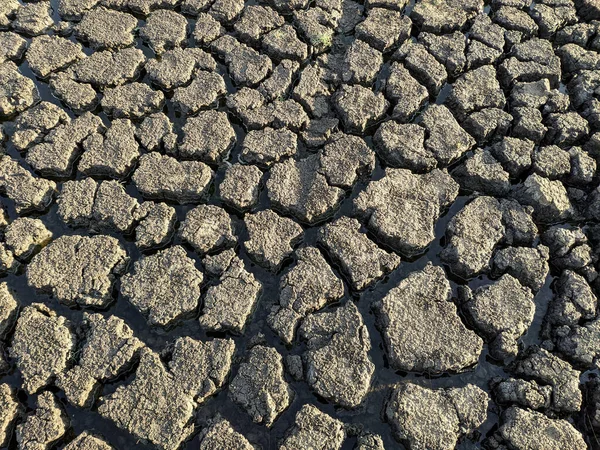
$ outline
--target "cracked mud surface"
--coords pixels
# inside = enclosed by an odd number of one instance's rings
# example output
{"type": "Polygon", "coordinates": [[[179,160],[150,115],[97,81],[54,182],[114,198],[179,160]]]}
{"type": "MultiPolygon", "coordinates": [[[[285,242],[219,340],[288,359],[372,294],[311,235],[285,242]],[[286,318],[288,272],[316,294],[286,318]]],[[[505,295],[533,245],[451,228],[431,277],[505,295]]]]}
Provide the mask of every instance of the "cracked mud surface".
{"type": "Polygon", "coordinates": [[[342,450],[423,449],[552,450],[600,448],[600,318],[598,314],[600,231],[600,3],[596,0],[363,0],[2,0],[0,14],[0,449],[65,449],[342,450]]]}

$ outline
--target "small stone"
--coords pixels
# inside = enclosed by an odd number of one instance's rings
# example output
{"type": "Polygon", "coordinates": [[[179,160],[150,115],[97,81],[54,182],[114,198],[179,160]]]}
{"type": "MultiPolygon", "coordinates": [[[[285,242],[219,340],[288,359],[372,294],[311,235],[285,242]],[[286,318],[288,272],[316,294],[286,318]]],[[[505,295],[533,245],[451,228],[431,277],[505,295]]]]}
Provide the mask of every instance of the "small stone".
{"type": "Polygon", "coordinates": [[[70,69],[76,81],[83,83],[88,83],[98,88],[112,87],[122,85],[137,78],[144,62],[147,61],[141,49],[131,48],[125,48],[115,51],[106,50],[104,51],[97,51],[73,64],[70,69]]]}
{"type": "Polygon", "coordinates": [[[43,78],[47,77],[50,73],[64,69],[76,61],[85,57],[81,45],[59,36],[46,36],[34,37],[26,53],[26,59],[31,69],[38,75],[43,78]]]}
{"type": "Polygon", "coordinates": [[[19,217],[9,224],[5,230],[4,235],[6,245],[18,259],[26,261],[51,241],[53,234],[49,231],[41,220],[24,217],[19,217]]]}
{"type": "Polygon", "coordinates": [[[90,237],[75,235],[66,235],[58,238],[42,249],[40,253],[34,256],[27,269],[27,280],[29,285],[46,292],[50,293],[60,301],[70,306],[74,305],[103,307],[112,301],[112,289],[116,274],[121,274],[127,262],[127,253],[116,238],[100,235],[90,237]]]}
{"type": "Polygon", "coordinates": [[[229,267],[222,275],[217,285],[211,287],[207,290],[200,322],[201,327],[209,331],[221,332],[229,331],[235,334],[242,334],[248,319],[252,313],[258,300],[262,287],[252,274],[245,270],[243,262],[238,258],[234,258],[229,267]]]}
{"type": "Polygon", "coordinates": [[[199,205],[188,212],[179,230],[179,235],[181,239],[188,243],[201,255],[234,245],[236,241],[236,237],[233,233],[233,223],[228,213],[223,209],[217,206],[211,205],[199,205]]]}
{"type": "Polygon", "coordinates": [[[344,85],[334,94],[333,103],[348,132],[352,131],[361,132],[382,118],[388,108],[389,104],[381,93],[376,93],[369,89],[358,85],[352,86],[344,85]]]}
{"type": "Polygon", "coordinates": [[[135,82],[113,88],[109,88],[104,91],[104,96],[101,101],[101,105],[104,111],[109,115],[115,118],[140,118],[146,115],[157,112],[161,110],[165,100],[164,94],[160,91],[155,91],[145,84],[135,82]]]}
{"type": "Polygon", "coordinates": [[[16,359],[16,364],[23,377],[23,386],[28,394],[34,394],[52,383],[55,377],[65,371],[75,349],[75,338],[69,328],[69,324],[64,317],[58,315],[51,309],[41,303],[33,303],[22,310],[16,325],[9,352],[10,356],[16,359]]]}
{"type": "Polygon", "coordinates": [[[0,117],[5,117],[20,113],[32,106],[40,101],[40,96],[37,88],[31,79],[22,75],[18,70],[16,65],[12,62],[0,63],[0,117]]]}
{"type": "Polygon", "coordinates": [[[34,210],[41,211],[46,209],[52,201],[56,186],[55,182],[34,176],[21,165],[18,161],[13,159],[10,156],[6,155],[0,159],[0,190],[10,199],[15,202],[15,208],[18,214],[34,210]]]}
{"type": "Polygon", "coordinates": [[[134,37],[133,32],[138,24],[137,18],[127,13],[116,11],[102,7],[98,7],[90,10],[84,14],[82,20],[75,28],[76,34],[83,40],[87,42],[95,49],[126,47],[134,43],[134,37]]]}
{"type": "Polygon", "coordinates": [[[229,421],[228,421],[217,416],[200,434],[199,450],[212,450],[216,449],[231,450],[254,450],[255,448],[242,434],[234,430],[229,421]]]}
{"type": "Polygon", "coordinates": [[[65,435],[69,427],[69,419],[55,396],[51,392],[47,391],[38,396],[35,411],[27,416],[22,424],[17,425],[17,429],[16,433],[19,449],[26,450],[46,450],[52,448],[53,444],[65,435]]]}
{"type": "Polygon", "coordinates": [[[285,129],[275,129],[268,127],[261,130],[252,130],[248,132],[244,138],[241,157],[244,162],[251,164],[255,164],[263,168],[267,168],[287,157],[295,155],[297,151],[297,135],[289,130],[285,129]]]}
{"type": "Polygon", "coordinates": [[[399,257],[380,248],[364,234],[360,232],[360,224],[357,220],[344,216],[326,225],[319,230],[319,243],[323,244],[332,258],[341,268],[345,275],[349,278],[352,288],[356,290],[364,289],[396,268],[400,263],[399,257]]]}
{"type": "Polygon", "coordinates": [[[330,450],[341,450],[346,434],[343,423],[322,412],[313,405],[305,404],[295,416],[294,424],[288,432],[278,448],[281,450],[295,450],[301,448],[322,448],[330,450]]]}
{"type": "Polygon", "coordinates": [[[355,408],[360,405],[369,391],[375,368],[368,355],[371,348],[369,333],[358,310],[351,300],[344,306],[331,311],[313,314],[305,319],[299,330],[300,336],[307,341],[308,349],[304,357],[306,365],[306,379],[311,388],[321,396],[337,405],[347,408],[355,408]]]}
{"type": "Polygon", "coordinates": [[[153,12],[147,17],[145,25],[140,30],[140,37],[158,54],[164,53],[167,50],[179,46],[186,38],[188,22],[183,16],[173,11],[160,9],[153,12]]]}
{"type": "Polygon", "coordinates": [[[367,186],[356,198],[353,203],[355,213],[367,222],[367,227],[379,240],[397,251],[410,255],[421,254],[434,239],[434,227],[443,210],[449,206],[458,195],[458,185],[447,172],[437,169],[422,175],[414,174],[408,170],[387,168],[383,178],[370,182],[367,186]]]}
{"type": "Polygon", "coordinates": [[[134,213],[135,217],[139,222],[135,230],[136,244],[140,249],[149,249],[163,247],[169,242],[174,230],[176,222],[176,210],[165,203],[143,202],[140,206],[134,213]]]}
{"type": "Polygon", "coordinates": [[[209,110],[200,112],[196,117],[188,118],[183,127],[183,139],[178,148],[179,153],[182,157],[198,159],[208,163],[216,163],[220,162],[226,158],[236,139],[235,131],[229,121],[225,112],[209,110]]]}
{"type": "Polygon", "coordinates": [[[255,206],[258,202],[261,179],[263,175],[262,171],[255,166],[239,164],[234,164],[226,169],[224,177],[219,187],[219,196],[224,202],[240,211],[245,211],[255,206]]]}
{"type": "Polygon", "coordinates": [[[203,280],[203,274],[195,266],[194,260],[188,257],[184,249],[180,246],[175,246],[160,251],[153,255],[144,257],[134,263],[133,271],[123,276],[121,280],[121,292],[145,317],[149,325],[156,325],[165,327],[182,318],[193,313],[198,306],[200,295],[200,287],[203,280]]]}
{"type": "Polygon", "coordinates": [[[196,161],[178,161],[174,158],[157,152],[141,155],[139,164],[132,178],[137,188],[143,196],[150,199],[169,200],[183,204],[197,202],[205,198],[213,176],[213,172],[206,164],[196,161]]]}
{"type": "Polygon", "coordinates": [[[244,246],[250,257],[258,264],[273,272],[277,272],[285,258],[291,254],[293,250],[293,246],[302,238],[303,232],[302,227],[290,219],[279,216],[271,210],[266,210],[251,214],[245,215],[245,223],[249,239],[244,242],[244,246]]]}
{"type": "Polygon", "coordinates": [[[135,138],[135,127],[129,119],[116,119],[111,124],[104,135],[98,133],[90,135],[83,143],[84,151],[78,165],[78,171],[88,176],[98,176],[116,178],[123,178],[131,172],[140,154],[139,146],[135,138]]]}
{"type": "Polygon", "coordinates": [[[52,9],[49,3],[43,1],[39,2],[22,4],[21,5],[16,12],[14,20],[12,22],[12,26],[15,31],[32,36],[37,36],[43,34],[49,30],[54,24],[52,17],[52,9]]]}
{"type": "Polygon", "coordinates": [[[428,132],[428,137],[425,141],[425,148],[433,154],[440,164],[445,166],[450,164],[461,156],[475,145],[475,141],[458,123],[450,111],[443,105],[430,104],[422,116],[422,123],[428,132]]]}
{"type": "Polygon", "coordinates": [[[432,450],[447,450],[455,448],[460,437],[474,431],[486,420],[489,400],[488,395],[475,385],[468,384],[461,388],[433,389],[422,387],[410,382],[400,384],[394,391],[385,409],[386,420],[390,423],[393,432],[397,439],[412,449],[425,448],[432,450]]]}
{"type": "Polygon", "coordinates": [[[259,345],[249,349],[246,361],[242,363],[237,374],[230,384],[229,391],[230,398],[248,412],[254,422],[262,424],[270,428],[279,415],[287,408],[293,399],[294,393],[284,379],[284,372],[283,359],[276,349],[259,345]]]}
{"type": "Polygon", "coordinates": [[[57,386],[63,389],[67,398],[71,404],[83,408],[90,408],[95,400],[94,394],[99,390],[99,384],[114,380],[132,367],[139,352],[144,345],[140,340],[134,337],[133,332],[123,320],[115,316],[105,318],[100,314],[93,314],[85,313],[80,326],[84,341],[80,345],[77,355],[76,364],[58,377],[57,386]]]}

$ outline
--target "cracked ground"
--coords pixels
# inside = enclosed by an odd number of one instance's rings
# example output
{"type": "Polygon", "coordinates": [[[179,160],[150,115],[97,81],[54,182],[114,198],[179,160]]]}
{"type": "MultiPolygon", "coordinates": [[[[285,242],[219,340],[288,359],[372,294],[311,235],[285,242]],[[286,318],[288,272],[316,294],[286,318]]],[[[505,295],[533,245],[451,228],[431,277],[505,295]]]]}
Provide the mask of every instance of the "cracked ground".
{"type": "Polygon", "coordinates": [[[468,450],[600,450],[600,318],[598,314],[600,230],[600,2],[596,0],[257,0],[0,0],[0,447],[12,450],[200,449],[205,450],[468,450]]]}

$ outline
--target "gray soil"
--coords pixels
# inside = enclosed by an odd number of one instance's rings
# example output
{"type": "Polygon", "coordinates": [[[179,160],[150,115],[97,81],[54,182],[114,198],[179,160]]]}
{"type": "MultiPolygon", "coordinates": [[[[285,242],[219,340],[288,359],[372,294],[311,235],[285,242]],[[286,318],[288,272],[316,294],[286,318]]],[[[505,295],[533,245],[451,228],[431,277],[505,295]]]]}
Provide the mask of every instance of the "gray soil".
{"type": "Polygon", "coordinates": [[[600,1],[593,0],[0,0],[0,450],[600,450],[600,175],[600,1]]]}

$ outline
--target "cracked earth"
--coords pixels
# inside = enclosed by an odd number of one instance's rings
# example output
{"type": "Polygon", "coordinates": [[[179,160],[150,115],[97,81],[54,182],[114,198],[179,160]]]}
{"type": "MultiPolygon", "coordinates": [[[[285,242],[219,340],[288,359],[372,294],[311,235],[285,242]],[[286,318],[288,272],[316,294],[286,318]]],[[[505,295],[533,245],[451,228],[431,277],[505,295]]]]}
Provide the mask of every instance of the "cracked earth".
{"type": "Polygon", "coordinates": [[[600,448],[600,318],[598,314],[600,231],[600,4],[599,0],[257,0],[1,0],[0,17],[0,447],[12,450],[123,450],[127,449],[278,450],[569,450],[600,448]]]}

